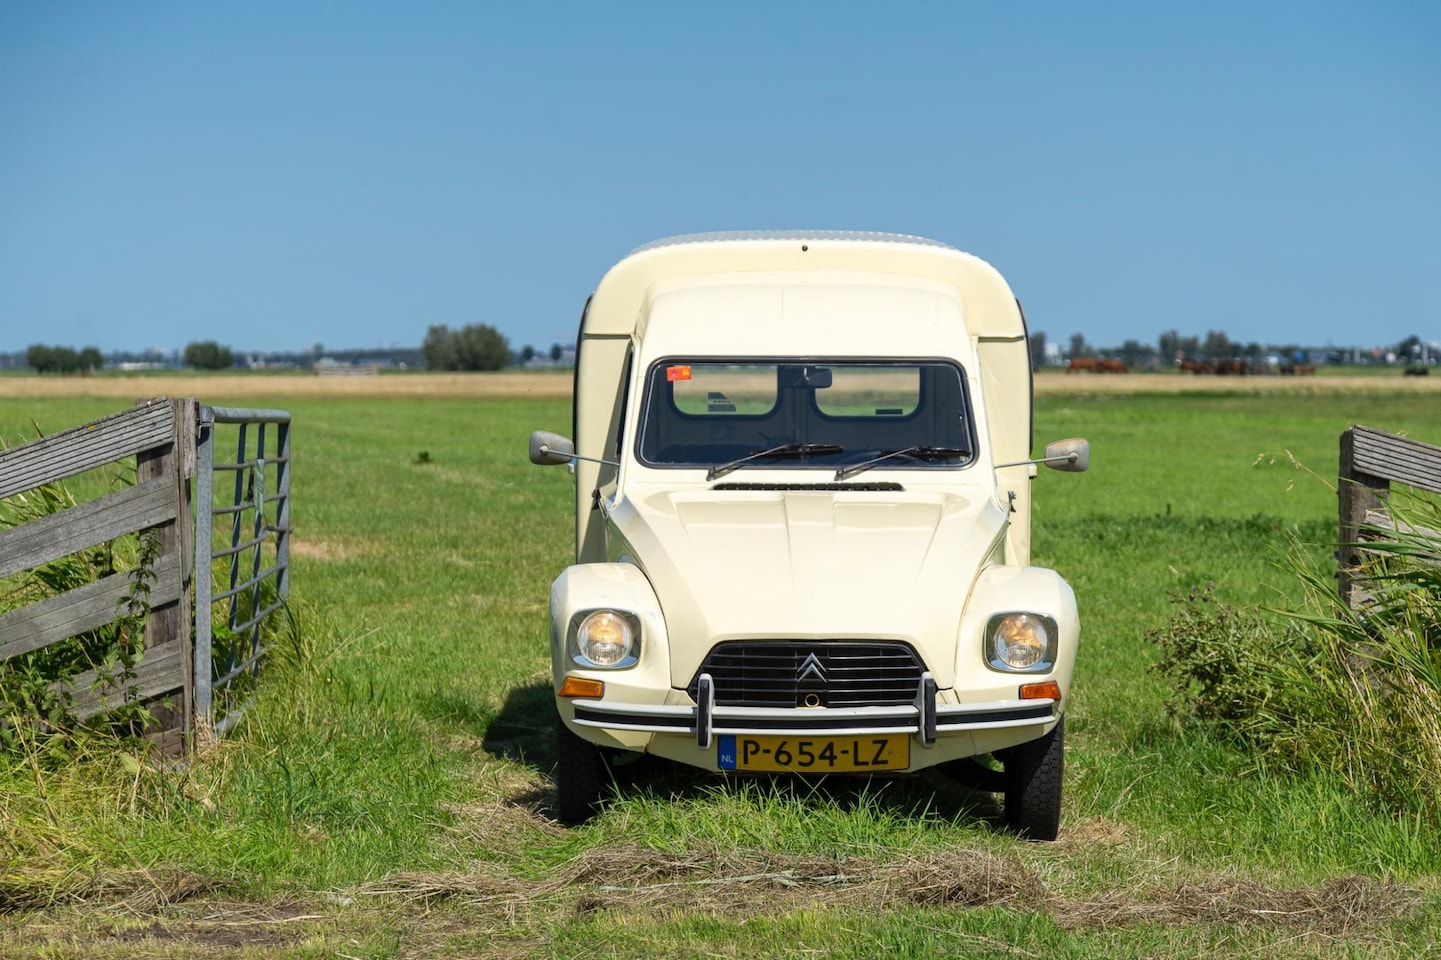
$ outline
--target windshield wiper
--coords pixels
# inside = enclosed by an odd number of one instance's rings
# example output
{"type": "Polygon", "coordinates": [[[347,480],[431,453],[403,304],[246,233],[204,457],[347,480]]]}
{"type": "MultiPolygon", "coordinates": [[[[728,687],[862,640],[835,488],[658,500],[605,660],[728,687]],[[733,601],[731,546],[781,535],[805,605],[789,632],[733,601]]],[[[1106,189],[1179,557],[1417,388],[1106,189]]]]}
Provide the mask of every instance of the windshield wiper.
{"type": "Polygon", "coordinates": [[[728,463],[711,468],[705,477],[707,481],[713,480],[755,460],[768,457],[798,457],[842,453],[844,449],[840,445],[830,444],[792,442],[768,449],[753,452],[728,463]]]}
{"type": "Polygon", "coordinates": [[[892,458],[903,457],[922,460],[961,457],[969,455],[970,451],[963,448],[921,445],[889,451],[873,458],[836,470],[833,480],[840,481],[856,475],[879,463],[892,458]]]}

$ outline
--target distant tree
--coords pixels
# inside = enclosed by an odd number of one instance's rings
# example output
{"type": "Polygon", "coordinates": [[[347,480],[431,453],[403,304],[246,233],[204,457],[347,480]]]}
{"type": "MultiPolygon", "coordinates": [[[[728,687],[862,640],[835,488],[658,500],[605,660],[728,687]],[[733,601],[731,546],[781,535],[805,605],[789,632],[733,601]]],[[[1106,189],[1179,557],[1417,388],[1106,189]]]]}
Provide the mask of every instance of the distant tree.
{"type": "Polygon", "coordinates": [[[1154,353],[1152,348],[1134,339],[1127,339],[1118,350],[1119,358],[1130,368],[1151,366],[1154,353]]]}
{"type": "Polygon", "coordinates": [[[1420,356],[1422,352],[1422,342],[1420,337],[1414,334],[1409,336],[1396,345],[1394,351],[1398,357],[1404,360],[1420,356]]]}
{"type": "Polygon", "coordinates": [[[42,344],[33,344],[27,348],[25,356],[27,365],[42,374],[53,371],[53,348],[42,344]]]}
{"type": "Polygon", "coordinates": [[[1235,346],[1223,331],[1208,331],[1202,349],[1206,356],[1213,359],[1233,358],[1235,351],[1235,346]]]}
{"type": "Polygon", "coordinates": [[[228,347],[221,346],[216,341],[190,342],[184,349],[183,362],[188,367],[204,370],[220,370],[232,368],[235,362],[233,351],[228,347]]]}
{"type": "Polygon", "coordinates": [[[511,361],[510,345],[500,333],[488,325],[474,324],[453,332],[445,325],[430,326],[420,350],[428,370],[490,371],[502,369],[511,361]]]}
{"type": "Polygon", "coordinates": [[[1070,339],[1070,352],[1069,356],[1073,358],[1080,357],[1091,356],[1092,350],[1086,342],[1083,334],[1079,333],[1074,333],[1070,339]]]}
{"type": "Polygon", "coordinates": [[[503,369],[510,361],[511,355],[509,343],[495,328],[485,324],[472,324],[457,331],[458,353],[462,369],[469,371],[491,371],[503,369]]]}
{"type": "Polygon", "coordinates": [[[536,354],[535,348],[528,344],[521,349],[521,362],[528,365],[534,358],[536,354]]]}
{"type": "Polygon", "coordinates": [[[454,339],[448,327],[444,325],[431,325],[428,329],[421,347],[421,356],[427,368],[431,370],[453,370],[458,369],[454,339]]]}
{"type": "Polygon", "coordinates": [[[559,363],[564,354],[562,346],[558,343],[553,343],[550,349],[549,354],[550,358],[553,363],[559,363]]]}
{"type": "Polygon", "coordinates": [[[1170,364],[1185,359],[1196,359],[1200,351],[1199,339],[1194,336],[1184,337],[1174,328],[1161,335],[1158,341],[1158,349],[1164,362],[1170,364]]]}
{"type": "Polygon", "coordinates": [[[1180,348],[1180,333],[1173,328],[1161,334],[1158,340],[1158,350],[1164,363],[1171,363],[1182,359],[1180,348]]]}
{"type": "Polygon", "coordinates": [[[1038,370],[1044,365],[1045,358],[1046,336],[1044,332],[1038,331],[1029,335],[1030,362],[1033,371],[1038,370]]]}
{"type": "Polygon", "coordinates": [[[83,354],[71,348],[64,346],[51,346],[40,344],[34,344],[26,349],[26,364],[42,374],[51,373],[74,373],[86,369],[92,353],[95,358],[99,358],[99,350],[89,346],[83,354]]]}
{"type": "Polygon", "coordinates": [[[104,366],[104,358],[98,348],[93,346],[88,346],[81,350],[78,357],[80,369],[86,372],[93,372],[100,369],[104,366]]]}

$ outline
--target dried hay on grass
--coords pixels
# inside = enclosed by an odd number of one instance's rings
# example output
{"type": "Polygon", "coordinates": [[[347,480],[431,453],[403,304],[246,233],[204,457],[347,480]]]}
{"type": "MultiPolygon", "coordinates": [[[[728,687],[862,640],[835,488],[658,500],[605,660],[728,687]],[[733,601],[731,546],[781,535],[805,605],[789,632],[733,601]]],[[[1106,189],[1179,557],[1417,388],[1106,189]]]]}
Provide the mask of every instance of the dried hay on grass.
{"type": "Polygon", "coordinates": [[[221,885],[217,880],[184,870],[169,868],[153,870],[97,870],[91,873],[43,868],[10,868],[0,871],[0,914],[48,908],[63,904],[88,904],[99,903],[139,911],[182,902],[214,890],[221,885]]]}
{"type": "Polygon", "coordinates": [[[1108,893],[1100,898],[1070,898],[1054,893],[1018,854],[1000,855],[980,849],[953,850],[884,862],[702,847],[677,853],[631,846],[590,849],[536,882],[505,875],[498,863],[467,874],[400,874],[360,887],[360,895],[397,897],[407,902],[457,900],[468,905],[496,907],[511,915],[546,905],[576,912],[627,910],[726,916],[773,915],[815,907],[875,910],[910,904],[928,907],[996,907],[1047,914],[1066,929],[1104,929],[1136,923],[1257,925],[1294,928],[1331,935],[1349,934],[1403,917],[1421,904],[1420,895],[1393,882],[1355,876],[1330,879],[1316,886],[1280,890],[1251,880],[1223,879],[1108,893]]]}
{"type": "MultiPolygon", "coordinates": [[[[501,398],[570,399],[572,390],[572,371],[506,371],[490,373],[410,373],[363,377],[319,377],[307,374],[228,374],[203,376],[181,373],[162,375],[72,377],[0,376],[0,397],[79,396],[118,398],[128,402],[141,397],[197,397],[208,403],[233,402],[249,398],[328,397],[501,398]]],[[[1068,375],[1045,372],[1035,378],[1036,394],[1090,394],[1099,396],[1144,393],[1290,393],[1313,394],[1354,393],[1433,393],[1441,391],[1441,378],[1388,375],[1350,375],[1214,377],[1140,373],[1126,376],[1068,375]]]]}
{"type": "Polygon", "coordinates": [[[1067,928],[1104,928],[1139,922],[1170,924],[1224,923],[1228,924],[1296,927],[1330,935],[1345,934],[1383,922],[1397,919],[1421,905],[1419,894],[1394,882],[1353,875],[1329,879],[1316,886],[1282,890],[1253,881],[1235,878],[1157,889],[1138,896],[1120,892],[1095,900],[1068,904],[1055,911],[1057,923],[1067,928]]]}
{"type": "Polygon", "coordinates": [[[1125,376],[1107,376],[1088,374],[1073,376],[1047,372],[1035,377],[1035,393],[1039,395],[1062,394],[1084,394],[1100,396],[1150,393],[1173,394],[1179,393],[1278,394],[1320,395],[1325,394],[1384,393],[1429,394],[1441,391],[1441,379],[1426,377],[1403,377],[1397,374],[1381,375],[1320,374],[1306,377],[1274,376],[1199,376],[1172,374],[1137,374],[1125,376]]]}

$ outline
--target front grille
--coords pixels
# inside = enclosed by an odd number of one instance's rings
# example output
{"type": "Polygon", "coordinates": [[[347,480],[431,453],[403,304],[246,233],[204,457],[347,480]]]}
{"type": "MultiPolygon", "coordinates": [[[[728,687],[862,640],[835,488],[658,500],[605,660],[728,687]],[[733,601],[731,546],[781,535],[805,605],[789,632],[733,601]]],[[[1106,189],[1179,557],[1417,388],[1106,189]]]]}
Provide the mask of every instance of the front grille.
{"type": "Polygon", "coordinates": [[[819,641],[732,641],[719,644],[710,653],[687,688],[692,697],[696,697],[699,675],[706,672],[713,679],[716,706],[773,707],[823,706],[832,708],[901,705],[914,702],[924,666],[909,645],[894,641],[819,641]]]}

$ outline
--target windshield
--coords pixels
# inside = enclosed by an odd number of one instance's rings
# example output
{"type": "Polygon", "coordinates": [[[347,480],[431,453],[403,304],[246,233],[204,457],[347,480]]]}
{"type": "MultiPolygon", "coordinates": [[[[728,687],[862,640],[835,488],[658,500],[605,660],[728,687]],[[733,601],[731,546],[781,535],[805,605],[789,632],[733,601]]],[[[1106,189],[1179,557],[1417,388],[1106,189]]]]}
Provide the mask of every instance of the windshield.
{"type": "Polygon", "coordinates": [[[940,455],[888,457],[873,464],[872,469],[951,469],[971,463],[975,446],[965,385],[960,368],[951,361],[903,361],[784,359],[725,361],[673,358],[657,362],[647,372],[637,448],[640,460],[649,466],[763,469],[825,468],[833,474],[840,468],[881,458],[909,448],[936,448],[940,455]],[[804,456],[765,456],[781,448],[804,450],[804,456]]]}

